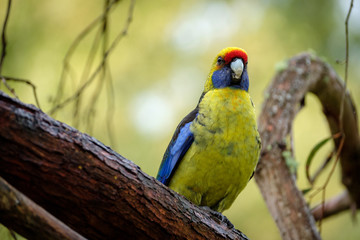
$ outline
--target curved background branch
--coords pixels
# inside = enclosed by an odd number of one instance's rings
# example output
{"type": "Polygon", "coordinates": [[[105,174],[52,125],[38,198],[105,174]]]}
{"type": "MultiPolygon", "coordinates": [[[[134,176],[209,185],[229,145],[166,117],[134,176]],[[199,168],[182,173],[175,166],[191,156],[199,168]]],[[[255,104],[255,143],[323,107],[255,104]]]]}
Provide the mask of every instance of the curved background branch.
{"type": "MultiPolygon", "coordinates": [[[[344,91],[344,84],[329,65],[312,55],[304,53],[294,57],[287,62],[287,67],[275,76],[266,93],[267,98],[259,118],[259,130],[263,145],[261,156],[255,178],[269,209],[279,228],[283,239],[316,239],[320,238],[314,223],[314,219],[301,193],[296,186],[296,182],[287,165],[284,152],[288,152],[292,157],[292,147],[286,139],[291,139],[292,123],[297,113],[304,103],[305,95],[309,92],[314,93],[320,100],[332,134],[338,133],[341,128],[339,118],[341,98],[344,91]]],[[[340,156],[342,171],[342,180],[354,202],[359,206],[360,200],[360,158],[360,143],[356,111],[350,96],[347,91],[344,103],[344,113],[343,132],[345,140],[340,156]]],[[[340,139],[334,139],[336,149],[340,144],[340,139]]]]}

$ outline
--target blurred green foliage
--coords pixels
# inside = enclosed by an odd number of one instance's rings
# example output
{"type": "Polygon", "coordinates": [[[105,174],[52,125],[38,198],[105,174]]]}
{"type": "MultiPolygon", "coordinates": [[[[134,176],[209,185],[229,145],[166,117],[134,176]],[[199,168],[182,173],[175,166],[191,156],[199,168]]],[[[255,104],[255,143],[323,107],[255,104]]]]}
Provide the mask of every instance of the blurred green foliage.
{"type": "MultiPolygon", "coordinates": [[[[350,1],[323,0],[313,1],[288,0],[220,1],[189,1],[137,1],[132,22],[126,37],[122,40],[110,57],[110,66],[115,95],[114,120],[112,128],[116,140],[110,144],[105,121],[107,100],[106,91],[101,94],[94,117],[95,127],[91,132],[83,123],[78,126],[80,130],[89,133],[141,167],[149,175],[155,176],[163,154],[177,124],[197,103],[212,61],[218,51],[227,46],[237,46],[246,49],[249,55],[250,92],[259,115],[264,98],[263,92],[283,60],[302,52],[310,50],[323,57],[343,76],[345,50],[344,21],[350,1]]],[[[65,53],[78,34],[103,10],[102,1],[69,0],[57,1],[42,0],[34,1],[18,1],[14,0],[7,34],[8,44],[7,54],[3,71],[3,75],[29,79],[36,85],[43,111],[48,111],[57,89],[65,53]]],[[[255,182],[251,182],[225,214],[235,226],[252,239],[280,239],[279,233],[266,207],[255,182]]],[[[310,95],[306,98],[306,105],[296,118],[294,127],[295,157],[298,162],[298,184],[301,189],[309,188],[304,172],[306,158],[314,145],[330,134],[317,99],[310,95]]],[[[354,98],[356,105],[360,107],[360,82],[356,80],[360,74],[360,13],[360,3],[356,0],[350,22],[350,62],[348,87],[354,98]]],[[[346,212],[325,220],[322,227],[323,239],[360,239],[360,228],[352,223],[350,213],[346,212]]],[[[75,80],[66,86],[65,96],[70,96],[76,89],[92,43],[93,31],[79,47],[71,60],[75,80]]],[[[126,20],[129,2],[123,0],[112,13],[109,24],[109,39],[113,39],[117,32],[121,31],[126,20]]],[[[23,102],[34,103],[31,89],[26,85],[11,83],[23,102]]],[[[327,198],[342,192],[338,168],[327,190],[327,198]]],[[[59,120],[72,125],[73,106],[69,105],[55,116],[59,120]]],[[[330,142],[326,147],[320,150],[313,162],[315,169],[333,148],[330,142]]],[[[4,19],[7,0],[0,0],[0,20],[4,19]]],[[[316,183],[321,186],[328,172],[328,168],[316,183]]],[[[320,201],[320,196],[312,199],[310,204],[314,205],[320,201]]],[[[84,100],[89,102],[92,95],[87,93],[84,100]]],[[[91,90],[96,91],[96,86],[90,86],[91,90]]],[[[0,89],[6,91],[2,84],[0,89]]],[[[6,232],[0,238],[5,238],[6,232]]]]}

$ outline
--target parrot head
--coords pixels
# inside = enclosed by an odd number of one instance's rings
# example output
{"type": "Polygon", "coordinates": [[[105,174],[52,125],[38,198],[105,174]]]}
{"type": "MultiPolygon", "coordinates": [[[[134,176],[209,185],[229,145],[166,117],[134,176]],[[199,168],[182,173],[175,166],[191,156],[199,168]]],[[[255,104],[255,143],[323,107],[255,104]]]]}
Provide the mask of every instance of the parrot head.
{"type": "Polygon", "coordinates": [[[213,89],[223,88],[228,87],[239,88],[243,90],[248,91],[249,85],[249,81],[247,71],[247,55],[246,51],[240,48],[233,47],[229,47],[222,50],[216,57],[214,61],[206,82],[204,91],[206,92],[213,89]]]}

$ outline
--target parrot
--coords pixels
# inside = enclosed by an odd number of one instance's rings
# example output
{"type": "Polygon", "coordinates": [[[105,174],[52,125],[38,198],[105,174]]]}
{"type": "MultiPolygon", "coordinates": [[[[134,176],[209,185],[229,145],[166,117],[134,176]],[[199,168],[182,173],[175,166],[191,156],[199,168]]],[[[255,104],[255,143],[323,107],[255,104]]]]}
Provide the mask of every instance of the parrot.
{"type": "Polygon", "coordinates": [[[180,194],[198,206],[203,206],[220,213],[229,208],[239,194],[245,187],[253,175],[258,162],[261,146],[261,142],[256,123],[254,105],[249,94],[249,79],[247,71],[248,57],[246,50],[235,47],[229,47],[220,51],[213,61],[210,72],[206,80],[203,92],[196,107],[178,125],[164,154],[156,179],[176,192],[180,194]]]}

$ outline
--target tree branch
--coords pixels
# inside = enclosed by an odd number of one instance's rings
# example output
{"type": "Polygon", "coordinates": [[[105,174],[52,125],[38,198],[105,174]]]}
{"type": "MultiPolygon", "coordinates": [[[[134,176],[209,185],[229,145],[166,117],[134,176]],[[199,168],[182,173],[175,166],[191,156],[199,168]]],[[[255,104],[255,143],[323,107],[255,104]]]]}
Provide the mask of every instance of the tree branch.
{"type": "Polygon", "coordinates": [[[5,17],[3,24],[1,35],[2,49],[0,59],[0,74],[1,74],[3,66],[4,61],[5,59],[7,47],[6,30],[7,25],[10,13],[11,6],[12,0],[8,0],[8,4],[5,17]]]}
{"type": "Polygon", "coordinates": [[[311,211],[316,221],[332,216],[341,212],[349,209],[351,204],[351,200],[349,195],[347,191],[344,191],[344,192],[326,201],[325,205],[320,204],[313,208],[311,211]]]}
{"type": "MultiPolygon", "coordinates": [[[[344,91],[343,84],[332,68],[319,59],[309,54],[301,54],[289,60],[285,69],[277,74],[265,94],[267,98],[259,118],[259,130],[263,145],[261,154],[262,158],[258,166],[255,178],[267,203],[268,207],[280,230],[283,239],[319,239],[314,220],[301,193],[296,186],[295,178],[290,172],[283,153],[287,151],[292,157],[292,148],[286,140],[291,139],[292,123],[297,113],[302,107],[306,93],[311,91],[318,97],[323,107],[332,135],[340,131],[339,118],[341,98],[344,91]]],[[[343,130],[346,136],[344,146],[340,154],[343,177],[343,181],[354,201],[360,203],[360,177],[358,173],[360,169],[360,146],[355,107],[348,92],[345,97],[343,130]]],[[[338,149],[340,143],[340,139],[334,139],[335,145],[338,149]]]]}
{"type": "Polygon", "coordinates": [[[10,228],[23,235],[33,239],[46,239],[61,240],[65,239],[72,240],[84,240],[86,239],[58,220],[51,215],[42,208],[37,205],[28,198],[15,189],[0,177],[0,221],[10,228]]]}
{"type": "Polygon", "coordinates": [[[84,237],[91,239],[186,239],[190,237],[196,239],[247,239],[245,235],[235,229],[229,229],[226,223],[220,221],[210,213],[192,204],[151,177],[142,172],[139,167],[102,144],[95,139],[51,118],[32,105],[27,105],[0,92],[0,175],[15,187],[45,209],[84,237]]]}

